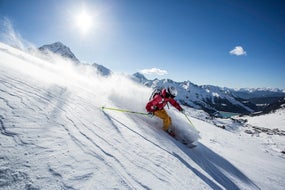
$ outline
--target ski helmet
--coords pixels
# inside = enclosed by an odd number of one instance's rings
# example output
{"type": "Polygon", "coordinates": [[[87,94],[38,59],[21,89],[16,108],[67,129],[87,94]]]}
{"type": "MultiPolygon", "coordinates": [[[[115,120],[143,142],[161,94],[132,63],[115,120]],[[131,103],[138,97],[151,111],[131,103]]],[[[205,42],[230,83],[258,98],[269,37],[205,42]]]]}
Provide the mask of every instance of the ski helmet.
{"type": "Polygon", "coordinates": [[[169,86],[166,90],[168,94],[169,94],[174,97],[176,97],[178,93],[175,87],[173,86],[169,86]]]}

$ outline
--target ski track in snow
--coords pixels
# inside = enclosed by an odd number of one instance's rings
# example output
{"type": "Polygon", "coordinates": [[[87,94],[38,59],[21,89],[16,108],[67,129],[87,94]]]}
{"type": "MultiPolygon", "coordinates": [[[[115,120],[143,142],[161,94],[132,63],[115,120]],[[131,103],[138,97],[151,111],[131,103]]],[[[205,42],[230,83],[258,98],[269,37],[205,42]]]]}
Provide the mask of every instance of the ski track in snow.
{"type": "MultiPolygon", "coordinates": [[[[119,105],[123,103],[111,97],[102,98],[100,94],[83,88],[76,84],[66,86],[59,83],[38,80],[25,73],[12,69],[1,61],[0,74],[0,125],[1,137],[0,144],[1,148],[0,165],[0,189],[219,189],[262,189],[255,183],[247,175],[228,160],[212,150],[201,142],[197,142],[197,147],[193,149],[188,148],[165,133],[155,125],[160,125],[160,121],[153,118],[149,118],[145,116],[106,111],[101,110],[102,100],[110,104],[119,105]]],[[[25,61],[29,61],[30,57],[2,48],[2,53],[7,53],[25,61]]],[[[38,65],[37,60],[32,61],[38,65]]],[[[276,183],[280,183],[278,179],[276,183]]]]}
{"type": "MultiPolygon", "coordinates": [[[[79,119],[80,115],[69,115],[68,109],[72,109],[72,104],[70,107],[66,106],[68,99],[68,94],[65,90],[58,87],[54,87],[44,91],[31,86],[20,81],[17,81],[8,77],[2,79],[1,84],[2,85],[1,89],[9,88],[9,92],[2,90],[1,99],[7,105],[6,109],[1,106],[1,108],[5,110],[5,114],[1,116],[1,133],[6,136],[12,137],[17,145],[23,146],[23,145],[35,148],[36,144],[33,138],[27,135],[29,139],[22,138],[23,135],[16,132],[17,128],[24,127],[28,130],[30,129],[37,130],[36,134],[40,136],[35,137],[36,141],[41,141],[40,135],[43,135],[43,130],[47,130],[45,133],[50,130],[50,126],[62,128],[70,138],[71,142],[75,144],[78,149],[86,155],[89,155],[101,161],[103,165],[106,165],[110,167],[109,171],[116,170],[111,175],[117,173],[121,173],[122,179],[120,183],[125,184],[127,188],[132,189],[132,187],[128,187],[127,184],[132,184],[124,179],[126,174],[122,174],[125,170],[119,160],[114,156],[106,151],[84,132],[84,130],[90,130],[82,123],[77,123],[79,119]],[[39,119],[42,120],[48,120],[48,123],[42,123],[44,126],[33,126],[33,122],[24,120],[27,113],[36,117],[35,121],[39,119]],[[14,117],[21,118],[22,121],[10,127],[5,127],[6,118],[10,119],[14,117]],[[61,117],[62,120],[66,120],[66,124],[62,124],[57,121],[57,117],[61,117]],[[41,113],[41,111],[50,108],[50,111],[41,113]],[[115,168],[112,166],[119,166],[122,168],[115,168]],[[109,164],[113,162],[117,162],[117,164],[109,164]],[[15,94],[18,94],[22,96],[16,96],[15,94]],[[49,115],[44,114],[49,112],[49,115]],[[19,108],[15,106],[20,105],[19,108]],[[98,154],[99,151],[102,154],[98,154]]],[[[62,175],[49,163],[48,170],[53,176],[62,178],[62,175]]],[[[57,137],[55,134],[55,143],[57,140],[60,147],[63,142],[64,144],[64,139],[59,139],[63,136],[57,137]]],[[[92,172],[88,175],[84,175],[81,177],[77,176],[76,179],[86,178],[90,177],[92,172]]],[[[48,149],[53,146],[42,145],[44,147],[39,147],[42,152],[45,147],[48,149]]],[[[47,152],[53,152],[56,150],[50,150],[47,152]]],[[[59,131],[51,131],[56,133],[59,131]]],[[[62,187],[66,187],[63,183],[62,187]]],[[[99,136],[94,133],[92,134],[94,135],[99,136]]]]}

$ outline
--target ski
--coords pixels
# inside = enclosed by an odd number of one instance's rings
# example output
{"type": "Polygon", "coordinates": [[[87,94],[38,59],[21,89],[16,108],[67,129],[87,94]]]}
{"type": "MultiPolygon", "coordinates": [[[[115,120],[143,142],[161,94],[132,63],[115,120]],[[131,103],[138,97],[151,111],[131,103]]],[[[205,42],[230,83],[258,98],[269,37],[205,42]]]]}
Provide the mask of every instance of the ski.
{"type": "Polygon", "coordinates": [[[176,135],[174,135],[171,133],[166,132],[168,135],[180,143],[186,146],[186,147],[191,149],[196,147],[198,145],[196,145],[192,142],[187,142],[187,140],[183,139],[178,139],[176,135]]]}

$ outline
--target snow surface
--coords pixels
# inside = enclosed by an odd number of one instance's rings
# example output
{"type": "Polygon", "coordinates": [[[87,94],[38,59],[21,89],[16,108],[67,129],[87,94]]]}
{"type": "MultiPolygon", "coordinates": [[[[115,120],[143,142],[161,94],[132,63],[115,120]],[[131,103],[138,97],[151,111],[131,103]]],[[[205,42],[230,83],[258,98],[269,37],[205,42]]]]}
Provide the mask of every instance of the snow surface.
{"type": "Polygon", "coordinates": [[[256,126],[273,129],[277,128],[285,131],[285,114],[284,110],[277,110],[276,112],[267,114],[266,115],[262,115],[253,117],[247,116],[248,117],[244,117],[244,119],[247,119],[249,124],[255,126],[256,126]]]}
{"type": "MultiPolygon", "coordinates": [[[[189,138],[196,141],[197,146],[191,150],[162,131],[161,121],[157,118],[108,110],[102,111],[101,106],[122,108],[145,113],[144,107],[151,93],[150,89],[131,80],[126,76],[114,74],[106,78],[99,75],[89,67],[67,63],[62,60],[55,63],[45,61],[4,44],[0,43],[0,146],[1,150],[0,161],[0,189],[194,189],[271,189],[280,190],[285,188],[285,156],[279,151],[283,147],[272,148],[273,144],[277,146],[284,145],[284,137],[270,136],[272,144],[263,143],[269,139],[268,135],[253,136],[245,133],[240,124],[230,119],[223,119],[212,120],[202,111],[184,107],[195,128],[190,126],[184,115],[171,108],[167,110],[172,117],[175,127],[186,133],[189,138]],[[216,127],[217,123],[226,126],[226,130],[216,127]]],[[[267,125],[271,125],[270,119],[277,126],[283,125],[284,117],[279,117],[278,113],[267,118],[267,125]]],[[[256,125],[263,123],[265,118],[260,118],[256,125]]]]}

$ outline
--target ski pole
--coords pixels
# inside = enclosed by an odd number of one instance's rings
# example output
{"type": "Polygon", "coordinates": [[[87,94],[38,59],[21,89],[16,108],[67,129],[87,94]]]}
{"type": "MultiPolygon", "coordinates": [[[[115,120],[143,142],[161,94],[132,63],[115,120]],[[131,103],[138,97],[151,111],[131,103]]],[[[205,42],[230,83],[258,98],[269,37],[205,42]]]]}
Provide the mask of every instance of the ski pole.
{"type": "Polygon", "coordinates": [[[103,110],[104,109],[116,111],[123,112],[131,113],[135,114],[148,115],[148,113],[139,112],[128,110],[121,109],[115,108],[106,107],[102,106],[101,109],[103,110]]]}
{"type": "Polygon", "coordinates": [[[190,124],[194,127],[195,127],[191,121],[185,113],[183,113],[187,119],[190,124]]]}

